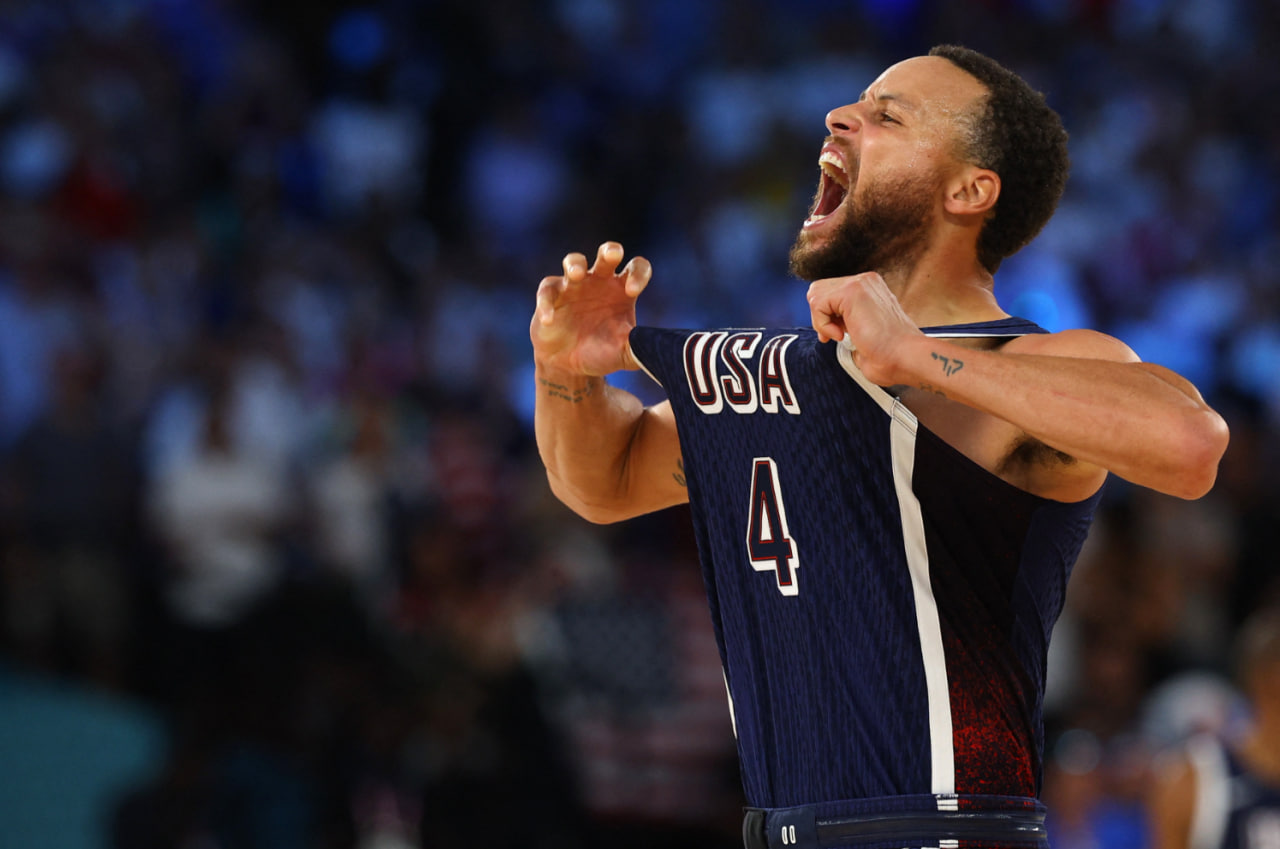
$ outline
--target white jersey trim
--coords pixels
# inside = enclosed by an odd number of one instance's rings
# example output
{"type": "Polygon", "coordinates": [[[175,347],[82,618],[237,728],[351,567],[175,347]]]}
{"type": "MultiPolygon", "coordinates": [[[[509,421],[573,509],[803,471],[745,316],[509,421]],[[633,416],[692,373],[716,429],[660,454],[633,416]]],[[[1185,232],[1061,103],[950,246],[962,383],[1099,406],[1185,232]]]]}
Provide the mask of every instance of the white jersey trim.
{"type": "Polygon", "coordinates": [[[953,725],[945,654],[936,599],[932,590],[922,510],[913,490],[914,458],[918,422],[914,414],[882,388],[869,381],[853,362],[851,348],[845,343],[838,347],[838,360],[844,369],[890,416],[891,455],[895,486],[902,522],[904,551],[911,580],[927,694],[931,760],[931,793],[942,796],[953,795],[956,791],[953,725]]]}
{"type": "Polygon", "coordinates": [[[738,740],[738,731],[736,721],[736,715],[734,703],[732,695],[727,679],[727,672],[722,666],[722,678],[724,682],[730,717],[731,725],[735,740],[738,740]]]}
{"type": "MultiPolygon", "coordinates": [[[[871,382],[853,362],[852,353],[852,348],[847,339],[839,344],[837,350],[838,361],[845,371],[872,399],[876,401],[886,414],[893,416],[895,407],[900,406],[895,398],[883,388],[871,382]]],[[[904,409],[906,413],[914,419],[914,415],[904,409]]]]}
{"type": "Polygon", "coordinates": [[[628,351],[633,361],[637,363],[641,370],[647,375],[660,387],[665,388],[662,383],[646,365],[635,353],[628,340],[628,351]]]}
{"type": "Polygon", "coordinates": [[[1195,775],[1195,801],[1190,832],[1189,849],[1218,849],[1225,835],[1230,813],[1230,776],[1226,756],[1219,741],[1207,735],[1193,737],[1187,744],[1187,753],[1195,775]]]}
{"type": "Polygon", "coordinates": [[[1028,334],[1023,331],[991,331],[973,330],[952,332],[946,331],[931,331],[923,331],[931,338],[947,339],[968,338],[1017,338],[1028,334]]]}

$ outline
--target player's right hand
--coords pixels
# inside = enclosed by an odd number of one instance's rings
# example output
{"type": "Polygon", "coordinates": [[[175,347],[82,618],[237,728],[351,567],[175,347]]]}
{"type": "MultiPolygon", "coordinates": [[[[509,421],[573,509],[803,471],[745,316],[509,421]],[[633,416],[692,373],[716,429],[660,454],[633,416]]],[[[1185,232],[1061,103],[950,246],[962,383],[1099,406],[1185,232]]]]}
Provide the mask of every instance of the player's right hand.
{"type": "Polygon", "coordinates": [[[634,303],[650,280],[651,266],[643,257],[636,257],[619,270],[624,251],[617,241],[600,244],[594,264],[588,268],[586,257],[579,253],[569,253],[563,260],[563,275],[544,277],[539,286],[530,331],[536,362],[543,367],[584,376],[602,376],[618,370],[639,368],[630,353],[629,333],[636,323],[634,303]]]}

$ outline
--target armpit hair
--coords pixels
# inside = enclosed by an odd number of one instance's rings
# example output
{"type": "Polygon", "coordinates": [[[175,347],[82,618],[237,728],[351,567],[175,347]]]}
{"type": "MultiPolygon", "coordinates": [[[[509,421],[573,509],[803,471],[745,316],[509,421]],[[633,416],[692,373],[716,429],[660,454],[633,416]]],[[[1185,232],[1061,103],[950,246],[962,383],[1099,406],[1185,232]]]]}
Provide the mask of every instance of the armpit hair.
{"type": "Polygon", "coordinates": [[[1077,462],[1075,457],[1052,447],[1030,436],[1022,438],[1015,443],[998,470],[1003,473],[1015,466],[1069,466],[1077,462]]]}

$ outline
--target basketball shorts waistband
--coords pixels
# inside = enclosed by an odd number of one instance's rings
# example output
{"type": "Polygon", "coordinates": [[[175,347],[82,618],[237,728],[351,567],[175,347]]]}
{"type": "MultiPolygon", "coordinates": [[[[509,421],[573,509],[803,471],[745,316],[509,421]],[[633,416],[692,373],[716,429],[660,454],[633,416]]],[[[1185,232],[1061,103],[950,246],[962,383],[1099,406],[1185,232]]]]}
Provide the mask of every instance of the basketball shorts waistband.
{"type": "Polygon", "coordinates": [[[1005,847],[1009,849],[1048,849],[1044,807],[1037,799],[1021,797],[920,795],[853,800],[783,808],[746,808],[743,824],[743,838],[745,849],[877,849],[881,847],[927,849],[956,849],[963,846],[1005,847]]]}

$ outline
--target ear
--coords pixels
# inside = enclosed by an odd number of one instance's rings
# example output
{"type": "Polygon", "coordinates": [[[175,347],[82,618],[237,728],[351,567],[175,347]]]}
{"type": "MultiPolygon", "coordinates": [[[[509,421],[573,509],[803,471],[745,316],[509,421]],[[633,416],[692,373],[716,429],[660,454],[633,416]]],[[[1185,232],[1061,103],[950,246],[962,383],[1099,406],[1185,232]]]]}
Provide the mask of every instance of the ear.
{"type": "Polygon", "coordinates": [[[949,183],[944,203],[945,212],[955,215],[974,215],[985,217],[994,207],[1000,193],[1001,185],[999,175],[992,170],[973,166],[967,166],[949,183]]]}

